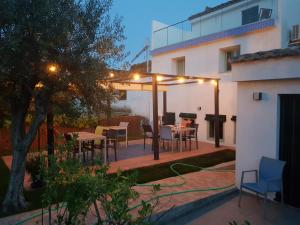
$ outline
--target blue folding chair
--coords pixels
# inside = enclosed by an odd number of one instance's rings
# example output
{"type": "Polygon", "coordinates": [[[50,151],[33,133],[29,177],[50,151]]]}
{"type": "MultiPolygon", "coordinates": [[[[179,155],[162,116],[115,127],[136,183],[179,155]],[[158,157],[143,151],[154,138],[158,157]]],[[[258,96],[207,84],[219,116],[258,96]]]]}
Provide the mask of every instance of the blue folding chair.
{"type": "Polygon", "coordinates": [[[264,197],[264,213],[265,211],[265,207],[268,193],[281,192],[281,202],[283,205],[283,184],[282,180],[283,170],[286,162],[265,157],[262,157],[260,162],[259,171],[255,170],[244,171],[242,172],[240,188],[239,202],[238,204],[240,208],[242,193],[242,189],[246,189],[256,193],[256,194],[264,197]],[[245,173],[249,173],[254,171],[257,182],[251,183],[244,182],[244,177],[245,173]]]}

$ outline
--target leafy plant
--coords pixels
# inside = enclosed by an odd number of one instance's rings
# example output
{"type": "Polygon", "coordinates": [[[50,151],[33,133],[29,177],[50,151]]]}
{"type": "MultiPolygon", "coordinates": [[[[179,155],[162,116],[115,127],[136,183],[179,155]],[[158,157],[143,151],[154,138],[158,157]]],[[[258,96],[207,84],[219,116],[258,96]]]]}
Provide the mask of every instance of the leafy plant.
{"type": "Polygon", "coordinates": [[[86,221],[91,217],[91,212],[95,212],[97,220],[97,224],[101,225],[134,224],[151,224],[149,220],[154,208],[154,204],[150,202],[146,202],[142,201],[139,205],[137,214],[132,214],[130,203],[138,198],[140,194],[132,188],[136,183],[135,181],[136,175],[132,175],[127,177],[122,175],[121,171],[114,176],[107,174],[108,167],[101,164],[101,161],[98,160],[93,168],[85,167],[79,160],[72,158],[72,149],[74,148],[76,140],[73,140],[57,147],[57,153],[49,159],[49,165],[44,162],[42,166],[41,174],[44,178],[47,185],[42,198],[43,205],[48,208],[54,205],[55,214],[55,218],[50,217],[49,223],[53,222],[60,225],[86,224],[86,221]]]}
{"type": "Polygon", "coordinates": [[[26,171],[30,174],[32,183],[31,187],[33,188],[42,186],[43,184],[43,178],[41,175],[40,171],[42,162],[41,160],[43,159],[40,155],[36,154],[34,154],[27,157],[26,164],[26,171]]]}

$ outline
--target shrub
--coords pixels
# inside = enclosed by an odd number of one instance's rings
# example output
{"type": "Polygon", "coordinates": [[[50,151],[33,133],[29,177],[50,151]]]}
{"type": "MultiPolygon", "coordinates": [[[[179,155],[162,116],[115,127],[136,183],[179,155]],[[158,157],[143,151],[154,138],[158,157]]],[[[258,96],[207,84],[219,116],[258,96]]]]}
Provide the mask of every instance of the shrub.
{"type": "Polygon", "coordinates": [[[41,174],[47,184],[42,199],[43,205],[48,208],[55,204],[55,218],[49,217],[56,224],[62,225],[66,224],[70,225],[75,224],[85,224],[87,220],[89,213],[93,208],[96,213],[97,219],[97,224],[105,225],[124,224],[151,224],[146,218],[150,218],[154,207],[151,203],[142,202],[139,210],[137,216],[133,216],[130,210],[129,202],[135,200],[139,197],[139,193],[132,188],[136,184],[134,175],[126,177],[119,172],[116,176],[111,176],[107,174],[107,167],[101,164],[99,159],[93,167],[85,167],[80,161],[72,157],[72,150],[75,145],[75,139],[57,147],[57,153],[49,159],[49,166],[42,160],[43,164],[41,174]]]}

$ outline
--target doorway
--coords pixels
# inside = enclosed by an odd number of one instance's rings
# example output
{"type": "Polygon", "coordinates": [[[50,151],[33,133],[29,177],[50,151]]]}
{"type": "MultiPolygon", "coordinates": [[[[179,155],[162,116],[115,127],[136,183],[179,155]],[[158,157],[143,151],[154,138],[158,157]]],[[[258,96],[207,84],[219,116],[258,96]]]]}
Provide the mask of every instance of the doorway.
{"type": "Polygon", "coordinates": [[[284,193],[284,202],[295,207],[300,208],[300,94],[290,94],[288,95],[280,95],[280,115],[279,154],[279,158],[284,161],[286,161],[286,165],[284,173],[283,183],[284,193]]]}

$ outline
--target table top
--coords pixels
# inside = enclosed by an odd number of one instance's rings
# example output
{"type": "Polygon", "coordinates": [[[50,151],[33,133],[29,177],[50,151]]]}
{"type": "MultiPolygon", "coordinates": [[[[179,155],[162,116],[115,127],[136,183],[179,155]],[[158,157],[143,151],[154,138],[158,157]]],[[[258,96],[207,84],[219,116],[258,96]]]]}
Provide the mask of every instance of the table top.
{"type": "Polygon", "coordinates": [[[186,131],[196,130],[196,128],[195,127],[191,127],[179,126],[170,125],[168,126],[172,127],[173,130],[186,131]]]}
{"type": "Polygon", "coordinates": [[[127,127],[121,126],[103,126],[104,129],[120,130],[124,130],[128,128],[127,127]]]}
{"type": "Polygon", "coordinates": [[[71,132],[72,135],[78,135],[78,136],[77,140],[80,141],[96,140],[102,140],[106,139],[106,137],[101,135],[97,135],[93,133],[89,132],[71,132]]]}

